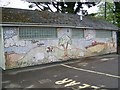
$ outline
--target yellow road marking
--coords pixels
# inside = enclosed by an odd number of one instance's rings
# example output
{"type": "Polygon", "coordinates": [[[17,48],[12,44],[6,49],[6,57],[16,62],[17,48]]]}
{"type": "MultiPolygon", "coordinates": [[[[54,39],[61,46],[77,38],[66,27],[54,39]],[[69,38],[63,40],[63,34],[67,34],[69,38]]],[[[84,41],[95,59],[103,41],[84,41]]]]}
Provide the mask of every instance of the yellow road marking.
{"type": "Polygon", "coordinates": [[[99,72],[86,69],[78,68],[67,65],[63,64],[61,64],[62,66],[73,69],[86,72],[93,73],[101,75],[103,75],[115,78],[119,78],[120,80],[120,76],[118,76],[110,74],[99,72]]]}
{"type": "Polygon", "coordinates": [[[74,81],[70,82],[70,83],[65,85],[65,87],[67,87],[77,85],[81,83],[79,82],[74,81]]]}
{"type": "Polygon", "coordinates": [[[72,79],[65,78],[65,79],[58,81],[55,82],[55,84],[63,84],[73,81],[72,79]]]}
{"type": "Polygon", "coordinates": [[[90,87],[96,90],[97,89],[101,88],[100,87],[94,86],[87,84],[83,84],[80,82],[73,80],[74,79],[64,78],[66,79],[59,80],[55,82],[55,84],[60,85],[64,85],[64,87],[72,87],[74,89],[72,90],[77,90],[86,88],[90,87]],[[77,89],[71,86],[76,86],[77,84],[78,88],[77,89]]]}
{"type": "Polygon", "coordinates": [[[92,85],[87,84],[83,84],[83,86],[79,86],[80,89],[87,88],[91,86],[92,85]]]}
{"type": "Polygon", "coordinates": [[[91,88],[97,89],[101,88],[96,86],[91,86],[91,88]]]}

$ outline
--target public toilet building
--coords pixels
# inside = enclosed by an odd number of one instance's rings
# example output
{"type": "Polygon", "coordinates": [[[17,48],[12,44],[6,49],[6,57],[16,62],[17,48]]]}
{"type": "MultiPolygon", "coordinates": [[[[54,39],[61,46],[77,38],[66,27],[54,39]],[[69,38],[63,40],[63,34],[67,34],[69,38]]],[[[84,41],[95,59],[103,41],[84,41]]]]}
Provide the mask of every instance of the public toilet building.
{"type": "Polygon", "coordinates": [[[16,9],[12,8],[2,8],[2,22],[0,22],[0,27],[1,25],[0,32],[0,67],[4,69],[10,69],[24,67],[37,65],[41,64],[59,62],[71,59],[75,59],[83,57],[87,57],[97,55],[101,55],[111,53],[116,53],[117,51],[117,36],[116,32],[118,31],[118,27],[104,20],[93,17],[84,16],[82,21],[81,19],[80,21],[80,16],[73,14],[69,14],[55,13],[44,11],[16,9]]]}

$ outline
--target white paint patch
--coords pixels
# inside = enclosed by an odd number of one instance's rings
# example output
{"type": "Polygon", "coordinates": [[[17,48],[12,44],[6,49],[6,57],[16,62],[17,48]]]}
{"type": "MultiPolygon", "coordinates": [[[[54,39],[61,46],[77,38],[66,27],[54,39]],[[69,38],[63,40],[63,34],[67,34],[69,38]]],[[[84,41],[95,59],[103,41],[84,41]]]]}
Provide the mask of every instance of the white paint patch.
{"type": "Polygon", "coordinates": [[[101,61],[108,61],[110,59],[106,58],[102,58],[104,59],[101,59],[101,61]]]}
{"type": "Polygon", "coordinates": [[[80,77],[78,76],[73,76],[76,77],[80,77]]]}
{"type": "Polygon", "coordinates": [[[34,86],[35,85],[31,85],[27,87],[25,88],[33,88],[34,86]]]}
{"type": "Polygon", "coordinates": [[[83,66],[87,66],[88,64],[89,63],[85,63],[84,65],[83,63],[83,66]]]}
{"type": "Polygon", "coordinates": [[[54,56],[49,56],[48,59],[49,60],[53,62],[57,60],[58,59],[54,56]]]}
{"type": "Polygon", "coordinates": [[[82,66],[80,65],[84,66],[87,66],[89,64],[87,63],[79,63],[78,65],[82,66]]]}
{"type": "Polygon", "coordinates": [[[38,53],[35,55],[35,59],[36,61],[44,59],[44,55],[45,57],[44,53],[38,53]]]}
{"type": "Polygon", "coordinates": [[[102,87],[102,88],[106,86],[104,85],[99,86],[102,87]]]}
{"type": "Polygon", "coordinates": [[[10,81],[4,81],[1,83],[10,83],[10,81]]]}
{"type": "Polygon", "coordinates": [[[10,83],[7,87],[6,85],[5,88],[21,88],[21,86],[20,85],[11,83],[11,85],[10,83]]]}
{"type": "Polygon", "coordinates": [[[96,74],[103,75],[110,77],[116,78],[120,78],[120,76],[118,76],[110,74],[99,72],[90,70],[79,68],[73,67],[68,65],[62,64],[61,63],[62,66],[73,69],[86,72],[92,73],[96,74]]]}
{"type": "Polygon", "coordinates": [[[49,79],[44,79],[37,81],[41,84],[50,83],[52,81],[49,79]]]}

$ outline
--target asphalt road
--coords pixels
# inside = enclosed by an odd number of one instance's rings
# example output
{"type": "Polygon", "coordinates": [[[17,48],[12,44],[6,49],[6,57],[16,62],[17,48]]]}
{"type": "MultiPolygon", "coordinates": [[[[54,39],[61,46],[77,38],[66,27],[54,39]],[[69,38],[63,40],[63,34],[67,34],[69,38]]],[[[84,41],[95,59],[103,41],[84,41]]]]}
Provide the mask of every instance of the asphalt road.
{"type": "Polygon", "coordinates": [[[42,88],[56,89],[63,88],[69,90],[78,90],[90,88],[97,90],[103,90],[101,89],[108,90],[110,89],[114,90],[118,90],[118,87],[120,90],[119,83],[120,75],[118,71],[119,65],[119,56],[115,54],[110,54],[112,55],[107,55],[94,57],[84,58],[84,60],[81,60],[64,63],[51,65],[47,66],[39,67],[35,67],[16,70],[6,71],[3,72],[2,88],[7,88],[5,89],[14,88],[20,88],[25,90],[33,88],[44,89],[42,88]]]}

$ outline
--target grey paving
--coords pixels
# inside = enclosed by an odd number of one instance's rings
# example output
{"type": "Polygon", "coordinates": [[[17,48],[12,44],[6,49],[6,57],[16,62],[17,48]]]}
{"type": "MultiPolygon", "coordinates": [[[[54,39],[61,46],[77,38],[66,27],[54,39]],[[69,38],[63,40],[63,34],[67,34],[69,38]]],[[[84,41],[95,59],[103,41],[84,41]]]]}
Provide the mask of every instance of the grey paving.
{"type": "Polygon", "coordinates": [[[49,68],[48,65],[33,67],[21,69],[5,71],[3,73],[2,87],[8,89],[13,88],[30,89],[34,88],[41,89],[46,88],[57,89],[61,88],[74,90],[78,90],[90,88],[101,90],[101,88],[109,89],[118,90],[119,85],[119,81],[120,77],[118,70],[119,66],[119,55],[115,54],[110,54],[112,55],[108,55],[93,57],[85,58],[81,60],[76,60],[71,62],[56,64],[49,65],[49,68]],[[98,72],[100,73],[95,73],[98,72]],[[66,67],[67,66],[69,67],[66,67]],[[104,73],[106,74],[103,74],[104,73]],[[66,81],[68,82],[65,82],[66,81]],[[76,85],[73,85],[74,84],[76,85]]]}

